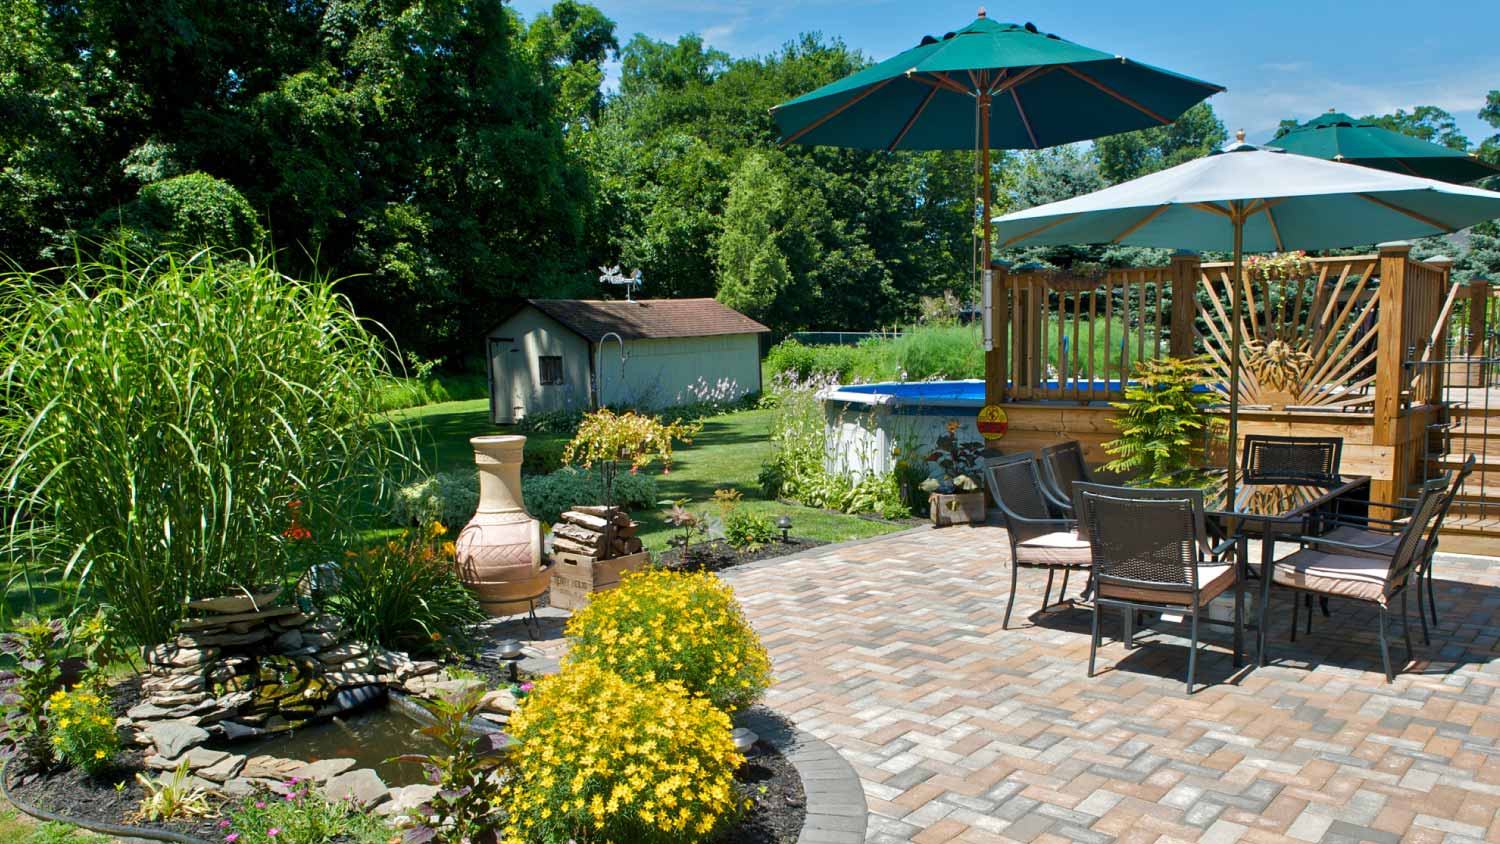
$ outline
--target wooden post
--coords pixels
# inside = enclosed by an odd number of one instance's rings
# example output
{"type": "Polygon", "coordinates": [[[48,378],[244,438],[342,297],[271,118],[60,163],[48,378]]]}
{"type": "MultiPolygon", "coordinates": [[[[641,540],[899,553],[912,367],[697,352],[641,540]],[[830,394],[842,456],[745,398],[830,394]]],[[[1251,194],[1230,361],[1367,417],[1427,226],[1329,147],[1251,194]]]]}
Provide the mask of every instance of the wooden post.
{"type": "MultiPolygon", "coordinates": [[[[1441,326],[1441,332],[1435,330],[1440,326],[1434,326],[1432,333],[1436,335],[1436,341],[1430,336],[1424,338],[1423,359],[1429,362],[1424,372],[1425,402],[1435,405],[1444,400],[1447,369],[1446,359],[1450,352],[1451,345],[1449,339],[1452,329],[1451,313],[1441,326]],[[1431,349],[1425,345],[1432,342],[1431,349]]],[[[1445,256],[1433,256],[1423,262],[1442,272],[1441,279],[1433,293],[1433,311],[1440,318],[1452,284],[1452,268],[1455,262],[1452,258],[1445,256]]]]}
{"type": "Polygon", "coordinates": [[[1491,282],[1484,278],[1473,278],[1468,284],[1468,335],[1466,339],[1465,353],[1468,357],[1479,358],[1484,356],[1484,343],[1488,328],[1487,321],[1488,301],[1491,294],[1491,282]]]}
{"type": "Polygon", "coordinates": [[[1009,322],[1010,318],[1009,283],[1009,262],[996,261],[991,263],[991,271],[985,298],[989,303],[989,312],[981,315],[989,322],[987,326],[991,340],[991,347],[985,354],[985,396],[987,404],[998,404],[1007,401],[1010,371],[1009,360],[1009,322]]]}
{"type": "MultiPolygon", "coordinates": [[[[1379,244],[1378,327],[1375,392],[1372,445],[1391,447],[1391,458],[1387,466],[1388,478],[1372,480],[1371,501],[1394,502],[1406,493],[1407,474],[1404,444],[1398,442],[1401,425],[1401,394],[1403,387],[1406,354],[1405,319],[1406,277],[1412,244],[1404,241],[1379,244]]],[[[1388,517],[1377,511],[1376,516],[1388,517]]]]}
{"type": "Polygon", "coordinates": [[[1171,257],[1172,283],[1172,304],[1170,330],[1170,355],[1180,359],[1194,356],[1194,326],[1196,314],[1196,295],[1201,272],[1201,257],[1197,252],[1179,251],[1171,257]]]}

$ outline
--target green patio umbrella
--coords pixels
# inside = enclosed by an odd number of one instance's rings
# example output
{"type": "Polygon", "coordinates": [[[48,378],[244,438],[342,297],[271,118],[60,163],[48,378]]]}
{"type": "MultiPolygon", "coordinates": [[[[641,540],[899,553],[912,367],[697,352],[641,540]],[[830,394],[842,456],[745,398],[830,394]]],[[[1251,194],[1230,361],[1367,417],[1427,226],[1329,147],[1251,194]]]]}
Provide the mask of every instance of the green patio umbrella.
{"type": "Polygon", "coordinates": [[[1368,121],[1331,111],[1299,126],[1270,142],[1274,146],[1296,154],[1360,165],[1420,177],[1458,183],[1465,183],[1500,174],[1500,169],[1468,153],[1388,129],[1368,121]]]}
{"type": "Polygon", "coordinates": [[[924,37],[918,46],[771,109],[784,144],[795,143],[875,150],[980,150],[982,161],[985,240],[981,266],[989,268],[990,149],[1036,149],[1167,124],[1223,87],[1087,47],[1038,31],[1035,26],[992,21],[981,8],[977,20],[940,38],[924,37]]]}
{"type": "Polygon", "coordinates": [[[1422,237],[1455,231],[1500,216],[1500,193],[1368,168],[1353,167],[1244,143],[1241,138],[1213,154],[1085,195],[1016,212],[993,220],[996,235],[1004,246],[1105,243],[1232,252],[1230,382],[1229,494],[1235,489],[1242,316],[1241,285],[1244,252],[1326,249],[1364,243],[1422,237]]]}

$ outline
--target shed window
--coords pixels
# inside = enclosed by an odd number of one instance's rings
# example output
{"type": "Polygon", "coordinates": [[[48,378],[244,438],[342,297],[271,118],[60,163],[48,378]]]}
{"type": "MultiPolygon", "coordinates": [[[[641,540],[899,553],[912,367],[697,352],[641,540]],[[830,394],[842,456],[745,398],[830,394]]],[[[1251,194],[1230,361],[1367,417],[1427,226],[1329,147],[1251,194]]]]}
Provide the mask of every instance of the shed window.
{"type": "Polygon", "coordinates": [[[564,376],[561,356],[544,355],[538,357],[540,380],[541,385],[564,385],[564,376]]]}

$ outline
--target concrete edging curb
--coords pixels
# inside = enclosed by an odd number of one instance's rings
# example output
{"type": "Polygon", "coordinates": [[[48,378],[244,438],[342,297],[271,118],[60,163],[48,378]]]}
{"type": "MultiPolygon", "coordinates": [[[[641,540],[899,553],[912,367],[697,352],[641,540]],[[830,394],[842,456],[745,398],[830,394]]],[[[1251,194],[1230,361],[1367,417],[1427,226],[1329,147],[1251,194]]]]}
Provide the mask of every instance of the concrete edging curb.
{"type": "Polygon", "coordinates": [[[806,802],[806,817],[798,839],[798,844],[860,844],[864,842],[868,819],[868,808],[860,779],[850,763],[829,744],[777,717],[769,710],[757,706],[737,720],[770,744],[792,764],[802,781],[806,802]]]}

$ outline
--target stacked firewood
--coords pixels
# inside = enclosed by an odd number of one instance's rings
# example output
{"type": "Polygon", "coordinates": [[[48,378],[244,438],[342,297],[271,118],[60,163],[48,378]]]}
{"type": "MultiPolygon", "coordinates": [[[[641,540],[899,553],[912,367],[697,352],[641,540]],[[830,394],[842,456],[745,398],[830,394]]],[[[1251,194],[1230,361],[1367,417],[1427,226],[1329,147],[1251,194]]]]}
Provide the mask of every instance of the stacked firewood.
{"type": "Polygon", "coordinates": [[[578,558],[587,558],[595,561],[612,559],[640,552],[642,548],[641,540],[636,536],[638,525],[619,507],[578,506],[561,514],[561,521],[552,528],[554,553],[577,555],[573,562],[581,562],[578,558]]]}

